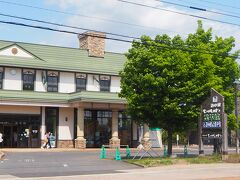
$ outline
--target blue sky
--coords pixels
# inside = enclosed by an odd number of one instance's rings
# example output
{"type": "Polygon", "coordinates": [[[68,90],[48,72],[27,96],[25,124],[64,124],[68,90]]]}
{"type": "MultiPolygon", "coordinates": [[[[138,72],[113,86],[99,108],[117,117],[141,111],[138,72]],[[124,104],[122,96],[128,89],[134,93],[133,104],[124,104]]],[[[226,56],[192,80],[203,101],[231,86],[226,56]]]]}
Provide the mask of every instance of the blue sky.
{"type": "MultiPolygon", "coordinates": [[[[0,0],[0,13],[8,14],[30,18],[77,26],[84,28],[121,34],[138,37],[144,34],[154,37],[157,34],[161,34],[165,33],[171,36],[178,34],[186,38],[186,34],[194,32],[197,25],[197,19],[191,17],[153,9],[128,4],[114,0],[33,0],[4,0],[11,3],[19,3],[27,5],[67,12],[84,16],[73,15],[69,15],[37,9],[4,3],[0,0]],[[106,19],[145,26],[145,28],[133,26],[101,20],[106,19]],[[98,19],[94,18],[87,18],[82,16],[98,17],[98,19]]],[[[76,35],[72,35],[35,29],[17,26],[2,24],[0,22],[0,40],[6,40],[46,44],[71,47],[78,47],[79,43],[76,35]]],[[[224,12],[236,15],[240,17],[240,0],[234,0],[167,0],[165,1],[191,6],[195,6],[215,11],[224,12]]],[[[233,18],[184,8],[173,5],[167,4],[154,0],[126,0],[152,6],[206,17],[234,23],[240,24],[240,18],[233,18]]],[[[203,24],[205,28],[212,27],[215,35],[226,37],[234,36],[236,40],[236,49],[240,49],[240,26],[233,26],[210,21],[203,20],[203,24]]],[[[126,52],[131,44],[112,41],[107,41],[106,50],[114,52],[126,52]]],[[[20,22],[35,25],[49,26],[50,25],[40,24],[35,22],[31,22],[0,16],[0,20],[20,22]]],[[[68,29],[54,26],[50,26],[57,29],[65,29],[82,33],[83,31],[72,29],[68,29]]]]}

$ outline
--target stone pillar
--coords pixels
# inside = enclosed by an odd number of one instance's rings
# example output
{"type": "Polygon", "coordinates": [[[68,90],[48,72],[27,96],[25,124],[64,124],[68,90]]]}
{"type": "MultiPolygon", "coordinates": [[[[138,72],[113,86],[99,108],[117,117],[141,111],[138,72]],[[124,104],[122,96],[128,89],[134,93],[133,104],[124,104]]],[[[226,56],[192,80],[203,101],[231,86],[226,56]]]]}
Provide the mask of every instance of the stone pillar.
{"type": "Polygon", "coordinates": [[[143,133],[143,135],[142,142],[141,142],[144,147],[149,146],[150,142],[150,137],[149,128],[147,124],[144,124],[143,133]]]}
{"type": "Polygon", "coordinates": [[[75,148],[82,149],[86,148],[86,139],[84,139],[84,109],[79,107],[77,113],[77,138],[75,140],[75,148]]]}
{"type": "Polygon", "coordinates": [[[120,147],[120,139],[118,137],[118,111],[112,111],[112,137],[109,141],[109,146],[110,144],[111,148],[120,147]]]}
{"type": "Polygon", "coordinates": [[[133,147],[137,147],[138,145],[138,127],[135,121],[133,121],[132,124],[132,145],[133,147]]]}

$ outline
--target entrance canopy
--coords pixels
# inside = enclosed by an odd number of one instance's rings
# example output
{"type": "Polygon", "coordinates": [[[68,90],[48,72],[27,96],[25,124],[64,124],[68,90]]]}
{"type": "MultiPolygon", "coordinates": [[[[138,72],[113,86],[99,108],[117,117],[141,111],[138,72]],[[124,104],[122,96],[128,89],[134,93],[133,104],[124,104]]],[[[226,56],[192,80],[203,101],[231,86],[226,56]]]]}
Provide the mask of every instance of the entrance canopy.
{"type": "Polygon", "coordinates": [[[118,93],[102,92],[93,92],[85,91],[73,93],[58,93],[44,92],[24,91],[2,90],[0,90],[0,96],[1,100],[0,104],[11,105],[22,105],[49,106],[68,107],[77,106],[79,102],[80,103],[97,103],[118,104],[125,105],[126,103],[125,99],[118,97],[118,93]]]}

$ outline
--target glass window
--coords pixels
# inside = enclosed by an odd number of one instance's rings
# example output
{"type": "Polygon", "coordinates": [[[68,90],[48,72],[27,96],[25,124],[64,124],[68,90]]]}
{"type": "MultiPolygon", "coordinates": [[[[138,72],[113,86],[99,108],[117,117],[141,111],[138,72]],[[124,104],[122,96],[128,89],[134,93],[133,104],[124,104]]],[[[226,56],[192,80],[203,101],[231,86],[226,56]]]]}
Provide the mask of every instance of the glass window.
{"type": "Polygon", "coordinates": [[[84,117],[87,119],[92,119],[92,111],[86,110],[84,112],[84,117]]]}
{"type": "Polygon", "coordinates": [[[110,111],[97,111],[97,115],[98,125],[100,126],[104,126],[108,125],[109,121],[110,118],[111,120],[112,116],[112,112],[110,111]]]}
{"type": "Polygon", "coordinates": [[[108,144],[111,137],[111,130],[112,124],[111,126],[112,118],[112,112],[110,111],[99,111],[91,110],[93,111],[87,110],[85,110],[84,121],[84,135],[86,139],[86,143],[87,147],[100,147],[104,144],[108,144]]]}
{"type": "Polygon", "coordinates": [[[87,90],[86,89],[86,81],[87,83],[86,78],[86,74],[76,74],[76,92],[83,91],[87,90]]]}
{"type": "Polygon", "coordinates": [[[4,71],[3,73],[3,68],[0,68],[0,89],[4,88],[3,87],[3,75],[4,71]]]}
{"type": "Polygon", "coordinates": [[[34,81],[35,77],[34,72],[33,70],[24,70],[23,73],[23,90],[34,90],[34,81]]]}
{"type": "Polygon", "coordinates": [[[51,145],[56,147],[57,134],[58,120],[59,116],[58,118],[59,109],[58,108],[54,108],[50,107],[48,108],[46,108],[46,117],[45,122],[46,128],[46,132],[50,132],[52,137],[53,137],[51,144],[51,145]]]}
{"type": "Polygon", "coordinates": [[[47,78],[47,91],[50,92],[58,92],[58,75],[55,73],[48,73],[47,78]]]}
{"type": "Polygon", "coordinates": [[[100,91],[105,91],[109,92],[110,90],[110,76],[102,76],[101,74],[100,79],[100,91]]]}
{"type": "Polygon", "coordinates": [[[125,130],[128,129],[131,125],[131,117],[126,115],[124,112],[119,112],[118,115],[118,123],[119,127],[118,125],[119,129],[125,130]]]}

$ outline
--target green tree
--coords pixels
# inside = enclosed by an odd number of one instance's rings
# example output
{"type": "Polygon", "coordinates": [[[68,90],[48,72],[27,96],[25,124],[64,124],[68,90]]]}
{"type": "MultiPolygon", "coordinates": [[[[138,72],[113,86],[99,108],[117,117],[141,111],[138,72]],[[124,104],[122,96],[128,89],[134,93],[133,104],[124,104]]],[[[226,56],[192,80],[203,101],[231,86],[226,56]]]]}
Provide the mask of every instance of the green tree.
{"type": "Polygon", "coordinates": [[[126,55],[128,60],[125,64],[123,71],[120,72],[121,80],[121,88],[120,97],[125,97],[128,103],[128,108],[127,112],[131,115],[132,119],[140,123],[145,123],[152,127],[160,127],[167,130],[168,134],[168,153],[172,155],[172,138],[173,132],[183,131],[197,125],[197,120],[200,110],[200,105],[210,93],[210,88],[214,88],[223,94],[226,98],[226,108],[227,112],[232,112],[233,108],[232,97],[233,88],[232,83],[239,73],[238,66],[236,62],[237,52],[234,57],[228,55],[234,46],[234,38],[230,37],[225,39],[217,37],[212,41],[212,30],[203,31],[202,22],[198,21],[198,30],[193,34],[189,34],[185,40],[178,36],[171,38],[167,35],[157,35],[154,40],[147,36],[142,36],[140,41],[134,41],[129,51],[126,55]]]}

